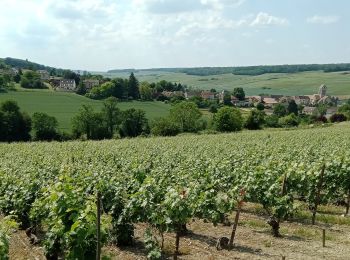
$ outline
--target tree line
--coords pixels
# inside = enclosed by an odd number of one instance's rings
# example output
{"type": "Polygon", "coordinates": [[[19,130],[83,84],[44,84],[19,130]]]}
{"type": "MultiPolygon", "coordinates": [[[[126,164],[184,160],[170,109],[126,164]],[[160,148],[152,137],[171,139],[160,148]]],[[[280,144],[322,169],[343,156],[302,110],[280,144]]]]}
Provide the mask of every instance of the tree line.
{"type": "Polygon", "coordinates": [[[77,93],[85,96],[92,99],[104,99],[112,96],[117,98],[120,100],[139,100],[137,99],[146,100],[155,100],[163,101],[168,98],[161,94],[164,91],[174,92],[175,91],[184,91],[188,87],[179,83],[174,83],[163,80],[157,83],[139,82],[132,71],[128,79],[120,78],[116,78],[112,80],[107,78],[103,80],[106,81],[100,86],[95,86],[88,92],[83,83],[79,84],[77,93]]]}
{"type": "Polygon", "coordinates": [[[205,76],[225,74],[246,75],[254,76],[261,75],[269,73],[294,73],[312,71],[336,72],[343,71],[350,71],[350,63],[345,63],[343,64],[311,64],[289,65],[260,66],[234,67],[212,67],[192,68],[188,68],[174,69],[173,72],[185,73],[189,75],[205,76]]]}
{"type": "Polygon", "coordinates": [[[116,138],[130,138],[140,136],[173,136],[183,133],[199,133],[232,132],[239,131],[245,128],[249,130],[258,130],[263,128],[288,127],[295,127],[301,124],[340,122],[350,119],[350,100],[341,106],[336,114],[332,115],[329,120],[325,117],[326,107],[318,106],[313,115],[304,115],[294,101],[290,101],[287,107],[280,105],[275,106],[272,115],[266,115],[263,104],[258,104],[257,108],[251,109],[247,115],[243,115],[241,110],[232,106],[220,105],[216,110],[211,112],[212,117],[204,116],[195,102],[187,101],[180,101],[172,105],[168,116],[149,121],[143,110],[133,108],[123,111],[118,108],[118,100],[114,96],[104,100],[102,111],[95,111],[90,105],[83,105],[77,114],[72,119],[72,134],[59,131],[57,118],[42,112],[36,112],[31,117],[26,113],[21,111],[16,101],[6,101],[0,104],[0,141],[5,142],[52,140],[61,141],[76,139],[98,140],[116,138]]]}

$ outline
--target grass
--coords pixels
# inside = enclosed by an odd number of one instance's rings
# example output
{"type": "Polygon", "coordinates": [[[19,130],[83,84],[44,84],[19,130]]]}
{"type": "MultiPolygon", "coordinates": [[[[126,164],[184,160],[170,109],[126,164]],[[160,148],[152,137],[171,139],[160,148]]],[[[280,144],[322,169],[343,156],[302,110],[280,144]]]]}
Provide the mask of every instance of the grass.
{"type": "MultiPolygon", "coordinates": [[[[57,118],[60,130],[71,131],[71,118],[76,115],[80,107],[84,104],[89,104],[96,110],[100,110],[102,107],[102,102],[86,98],[73,93],[60,92],[56,92],[49,89],[43,90],[27,90],[18,88],[16,91],[9,91],[4,93],[0,93],[0,102],[7,100],[12,100],[17,101],[21,109],[31,115],[36,112],[44,112],[57,118]]],[[[141,109],[146,112],[146,116],[150,119],[165,116],[169,113],[170,106],[161,102],[145,102],[136,101],[132,102],[123,102],[119,103],[120,110],[125,110],[130,108],[141,109]]]]}
{"type": "MultiPolygon", "coordinates": [[[[218,90],[232,90],[236,87],[243,87],[247,95],[257,95],[262,93],[271,94],[294,95],[304,95],[317,93],[318,89],[321,84],[326,84],[328,87],[329,94],[333,95],[346,96],[350,95],[350,74],[346,74],[341,72],[327,73],[320,71],[286,74],[288,73],[274,74],[266,74],[258,76],[245,76],[228,74],[205,76],[195,76],[182,73],[178,73],[159,71],[141,71],[134,74],[141,81],[157,82],[163,80],[185,84],[196,88],[207,89],[214,88],[218,90]]],[[[118,73],[101,73],[109,77],[121,77],[125,78],[129,77],[129,73],[124,72],[118,73]]]]}
{"type": "Polygon", "coordinates": [[[240,221],[240,225],[241,224],[248,227],[253,228],[261,229],[268,228],[269,228],[268,223],[267,225],[266,221],[255,219],[251,219],[247,220],[244,220],[240,221]]]}
{"type": "MultiPolygon", "coordinates": [[[[337,225],[345,225],[350,226],[350,217],[344,217],[343,215],[345,210],[344,207],[332,205],[320,205],[317,212],[316,217],[316,223],[324,224],[337,225]]],[[[291,221],[296,222],[307,224],[311,224],[312,216],[312,212],[307,209],[307,204],[298,202],[300,203],[299,210],[295,211],[294,215],[291,221]]],[[[266,212],[260,204],[250,203],[246,203],[244,207],[244,211],[255,215],[262,216],[266,216],[266,212]]],[[[265,224],[261,221],[256,221],[243,221],[242,223],[250,227],[263,228],[265,224]]]]}

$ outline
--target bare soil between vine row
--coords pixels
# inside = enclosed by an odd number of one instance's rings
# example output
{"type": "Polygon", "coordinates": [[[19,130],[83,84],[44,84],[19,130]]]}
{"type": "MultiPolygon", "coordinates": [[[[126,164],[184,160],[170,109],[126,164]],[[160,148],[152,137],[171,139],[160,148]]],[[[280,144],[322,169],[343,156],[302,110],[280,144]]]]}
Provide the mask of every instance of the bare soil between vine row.
{"type": "MultiPolygon", "coordinates": [[[[219,225],[215,227],[211,224],[196,220],[188,224],[189,234],[180,239],[180,255],[177,259],[202,259],[200,260],[213,259],[282,259],[282,255],[289,259],[350,259],[350,225],[324,224],[318,222],[315,226],[299,222],[281,222],[281,238],[275,238],[271,235],[269,226],[266,223],[266,217],[257,215],[247,211],[242,213],[236,235],[234,248],[230,250],[222,250],[218,251],[216,248],[216,242],[218,238],[224,236],[229,237],[231,232],[231,227],[227,226],[219,225]],[[326,228],[326,247],[322,247],[322,229],[326,228]]],[[[142,237],[147,225],[138,223],[135,227],[135,246],[120,249],[114,246],[107,246],[103,248],[103,255],[109,257],[106,259],[121,259],[125,260],[140,259],[147,259],[142,237]]],[[[10,242],[10,259],[45,259],[42,248],[30,245],[24,231],[18,231],[12,234],[10,242]]],[[[165,236],[165,241],[164,250],[166,254],[165,259],[172,259],[175,245],[175,235],[168,232],[165,236]]],[[[233,221],[233,214],[229,219],[233,221]]]]}

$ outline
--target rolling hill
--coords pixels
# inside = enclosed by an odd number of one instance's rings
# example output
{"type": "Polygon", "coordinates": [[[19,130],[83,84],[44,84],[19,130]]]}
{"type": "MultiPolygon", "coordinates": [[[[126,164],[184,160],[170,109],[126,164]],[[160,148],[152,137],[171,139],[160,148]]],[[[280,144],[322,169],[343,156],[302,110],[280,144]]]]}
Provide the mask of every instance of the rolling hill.
{"type": "MultiPolygon", "coordinates": [[[[92,100],[73,93],[57,92],[50,90],[25,90],[18,87],[17,91],[1,92],[0,95],[0,102],[7,100],[13,100],[17,101],[21,109],[31,115],[36,112],[44,112],[57,118],[60,130],[71,131],[71,118],[76,115],[80,107],[84,104],[89,104],[96,110],[102,109],[102,101],[92,100]]],[[[148,118],[151,119],[164,116],[169,113],[170,106],[161,102],[144,102],[135,101],[131,102],[123,102],[119,103],[120,110],[125,110],[130,108],[141,109],[145,111],[148,118]]]]}

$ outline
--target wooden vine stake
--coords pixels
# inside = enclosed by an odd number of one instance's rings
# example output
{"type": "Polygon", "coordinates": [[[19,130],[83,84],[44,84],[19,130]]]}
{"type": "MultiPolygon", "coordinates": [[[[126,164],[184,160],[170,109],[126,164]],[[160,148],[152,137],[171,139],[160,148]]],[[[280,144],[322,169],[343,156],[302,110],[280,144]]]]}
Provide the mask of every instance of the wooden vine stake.
{"type": "Polygon", "coordinates": [[[346,207],[345,216],[348,216],[349,215],[350,203],[350,189],[349,189],[347,198],[347,202],[346,207]]]}
{"type": "Polygon", "coordinates": [[[322,244],[324,248],[326,245],[326,231],[324,228],[322,231],[322,244]]]}
{"type": "Polygon", "coordinates": [[[324,175],[325,171],[325,164],[323,164],[319,180],[317,187],[316,199],[315,204],[313,210],[312,221],[312,225],[315,225],[315,221],[316,217],[317,209],[320,202],[320,197],[323,184],[324,175]]]}
{"type": "Polygon", "coordinates": [[[97,193],[96,207],[97,205],[97,217],[96,221],[97,231],[96,235],[97,237],[96,257],[96,260],[100,260],[101,253],[100,236],[100,228],[101,212],[100,207],[101,209],[101,196],[99,190],[97,193]]]}
{"type": "MultiPolygon", "coordinates": [[[[173,259],[176,260],[179,254],[179,248],[181,232],[183,235],[184,231],[186,234],[186,224],[178,224],[176,230],[175,250],[173,259]]],[[[181,191],[180,198],[184,200],[187,196],[186,191],[185,189],[181,191]]]]}
{"type": "Polygon", "coordinates": [[[180,232],[179,229],[176,233],[175,249],[174,258],[174,260],[177,260],[177,256],[179,255],[179,248],[180,236],[180,232]]]}
{"type": "Polygon", "coordinates": [[[230,239],[229,242],[229,248],[232,248],[238,224],[240,213],[244,202],[245,190],[242,189],[240,192],[240,198],[237,204],[237,209],[235,218],[230,239]]]}

